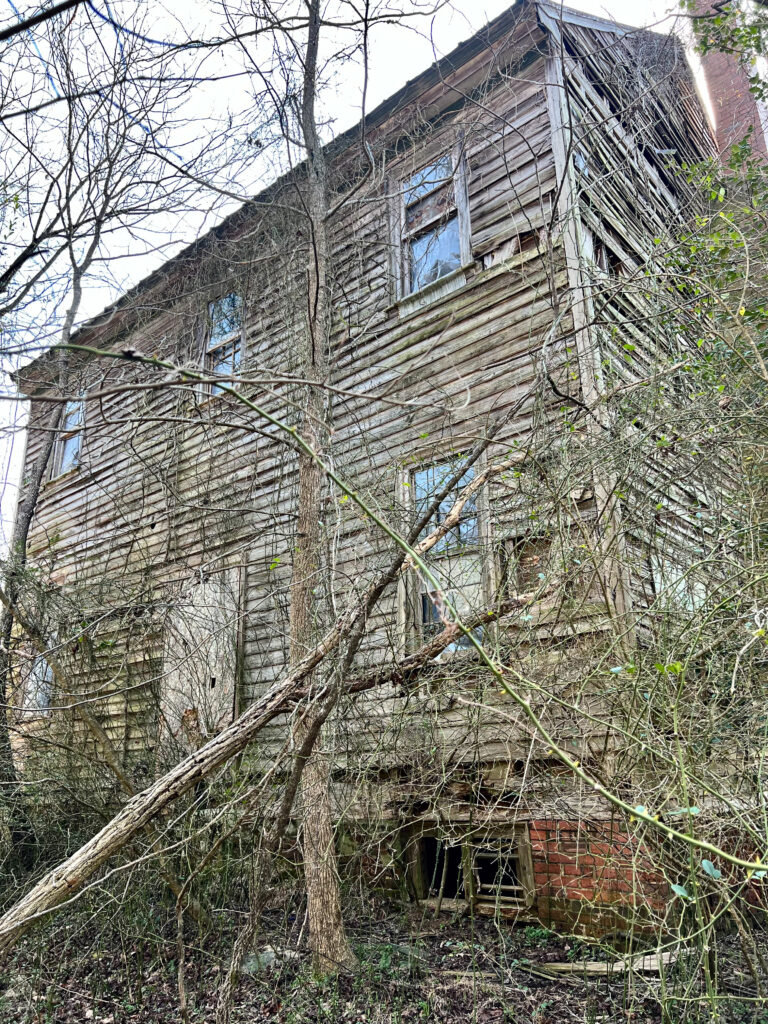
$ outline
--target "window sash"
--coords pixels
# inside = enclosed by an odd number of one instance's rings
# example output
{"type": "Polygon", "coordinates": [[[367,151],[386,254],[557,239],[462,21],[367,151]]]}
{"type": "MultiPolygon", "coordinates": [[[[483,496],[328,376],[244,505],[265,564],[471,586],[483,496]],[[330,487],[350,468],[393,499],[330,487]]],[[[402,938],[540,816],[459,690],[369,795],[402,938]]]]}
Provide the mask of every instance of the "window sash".
{"type": "MultiPolygon", "coordinates": [[[[206,355],[206,368],[209,373],[220,375],[224,377],[234,377],[239,371],[241,364],[241,340],[238,336],[209,350],[206,355]]],[[[223,387],[212,382],[209,386],[211,396],[223,393],[223,387]]]]}
{"type": "Polygon", "coordinates": [[[455,212],[447,221],[412,238],[408,243],[410,292],[415,293],[462,267],[461,242],[458,217],[455,212]]]}
{"type": "Polygon", "coordinates": [[[82,433],[85,417],[85,404],[83,398],[66,402],[64,408],[59,433],[55,445],[52,476],[58,477],[78,467],[82,443],[82,433]]]}
{"type": "MultiPolygon", "coordinates": [[[[441,605],[444,599],[448,600],[460,620],[464,621],[484,605],[484,565],[480,550],[480,531],[477,495],[472,495],[465,503],[460,521],[430,549],[428,556],[430,572],[435,581],[419,574],[403,590],[403,608],[406,613],[405,626],[408,634],[426,640],[443,631],[446,623],[454,620],[454,615],[441,605]]],[[[450,478],[456,474],[456,462],[430,464],[409,472],[408,502],[416,515],[423,515],[450,478]]],[[[461,493],[474,477],[474,468],[470,466],[444,498],[420,535],[421,540],[444,521],[461,493]]],[[[461,633],[446,649],[450,652],[471,646],[471,638],[461,633]]],[[[477,640],[483,636],[483,630],[479,628],[473,632],[477,640]]]]}
{"type": "Polygon", "coordinates": [[[209,352],[242,333],[243,322],[243,299],[238,293],[230,293],[209,303],[208,308],[209,330],[206,351],[209,352]]]}
{"type": "Polygon", "coordinates": [[[406,208],[419,202],[439,188],[443,188],[451,182],[454,174],[453,160],[449,153],[445,153],[435,161],[413,174],[403,185],[403,195],[406,208]]]}
{"type": "Polygon", "coordinates": [[[62,431],[68,431],[78,430],[83,426],[84,412],[84,404],[82,400],[68,401],[65,406],[62,418],[62,431]]]}
{"type": "Polygon", "coordinates": [[[394,240],[399,252],[398,285],[398,298],[414,295],[462,267],[469,260],[470,246],[465,174],[460,158],[452,151],[443,155],[408,178],[401,185],[400,197],[399,238],[394,240]]]}
{"type": "MultiPolygon", "coordinates": [[[[422,590],[419,596],[420,602],[420,630],[423,641],[427,641],[438,635],[453,621],[447,610],[440,607],[440,596],[436,590],[422,590]]],[[[442,592],[457,611],[459,618],[463,623],[471,604],[478,603],[468,601],[454,590],[446,590],[442,592]]],[[[451,652],[473,646],[469,636],[461,632],[454,641],[447,645],[445,650],[451,652]]],[[[482,641],[483,633],[482,627],[477,627],[471,631],[476,640],[482,641]]],[[[481,584],[479,580],[474,589],[481,593],[481,584]]]]}
{"type": "Polygon", "coordinates": [[[404,235],[410,237],[442,222],[456,210],[452,188],[442,188],[419,202],[406,206],[404,221],[404,235]]]}
{"type": "Polygon", "coordinates": [[[57,462],[57,474],[61,475],[77,467],[79,460],[81,441],[81,436],[79,431],[78,431],[59,439],[59,450],[57,462]]]}
{"type": "MultiPolygon", "coordinates": [[[[460,522],[437,542],[431,550],[433,555],[441,555],[456,551],[465,551],[477,548],[479,542],[477,496],[473,494],[465,504],[460,522]]],[[[455,466],[450,463],[437,463],[415,471],[412,477],[413,492],[417,511],[424,512],[431,502],[434,496],[444,485],[448,478],[455,473],[455,466]]],[[[422,532],[422,537],[426,536],[437,526],[444,522],[462,490],[474,479],[474,470],[469,468],[448,495],[444,498],[432,519],[422,532]]]]}
{"type": "Polygon", "coordinates": [[[28,712],[46,714],[50,712],[53,694],[53,670],[45,658],[39,656],[34,659],[24,692],[23,705],[24,710],[28,712]]]}
{"type": "MultiPolygon", "coordinates": [[[[208,330],[205,347],[204,364],[206,372],[228,378],[234,377],[241,369],[243,344],[243,325],[244,321],[242,296],[233,292],[214,300],[208,304],[208,330]]],[[[211,397],[224,393],[224,387],[213,382],[209,382],[205,389],[211,397]]]]}

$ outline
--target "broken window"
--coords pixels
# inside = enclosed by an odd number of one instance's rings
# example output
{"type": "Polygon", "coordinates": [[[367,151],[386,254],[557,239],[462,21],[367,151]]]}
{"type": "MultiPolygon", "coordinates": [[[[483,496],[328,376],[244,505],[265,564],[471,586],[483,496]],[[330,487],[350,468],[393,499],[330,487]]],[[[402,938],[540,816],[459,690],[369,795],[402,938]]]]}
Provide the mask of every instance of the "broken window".
{"type": "Polygon", "coordinates": [[[26,712],[36,715],[49,713],[52,705],[53,689],[53,672],[51,666],[43,656],[39,655],[34,659],[24,691],[23,698],[23,707],[26,712]]]}
{"type": "Polygon", "coordinates": [[[416,897],[422,899],[442,898],[446,900],[469,899],[476,903],[522,909],[532,904],[535,898],[532,853],[527,827],[524,823],[486,837],[449,835],[428,823],[423,830],[419,829],[409,847],[408,859],[410,875],[416,897]]]}
{"type": "Polygon", "coordinates": [[[452,844],[445,838],[434,835],[423,835],[420,844],[420,864],[422,884],[422,898],[441,897],[449,900],[464,898],[465,891],[461,844],[452,844]]]}
{"type": "Polygon", "coordinates": [[[621,276],[623,269],[623,262],[616,252],[608,245],[602,241],[596,241],[594,248],[594,261],[599,270],[606,276],[621,276]]]}
{"type": "Polygon", "coordinates": [[[552,545],[549,537],[536,535],[512,538],[506,541],[503,552],[503,571],[507,596],[540,591],[552,584],[552,545]]]}
{"type": "MultiPolygon", "coordinates": [[[[458,522],[447,531],[427,553],[429,568],[437,583],[421,573],[415,611],[417,632],[424,641],[439,633],[454,619],[446,603],[452,604],[462,621],[482,604],[482,562],[479,549],[479,521],[476,495],[471,495],[464,506],[458,522]]],[[[423,515],[457,470],[456,463],[450,461],[422,467],[413,473],[411,483],[414,508],[417,516],[423,515]]],[[[469,468],[444,498],[432,518],[422,532],[422,538],[444,523],[460,494],[474,477],[474,470],[469,468]]],[[[472,645],[468,636],[463,634],[446,649],[451,651],[472,645]]]]}
{"type": "Polygon", "coordinates": [[[621,244],[614,234],[606,230],[599,235],[585,227],[583,235],[583,252],[587,262],[587,267],[593,284],[597,286],[604,284],[606,278],[623,276],[625,269],[624,260],[620,254],[621,244]]]}
{"type": "Polygon", "coordinates": [[[85,400],[80,397],[66,402],[62,415],[57,439],[54,447],[52,469],[52,477],[58,477],[78,467],[80,458],[83,428],[85,419],[85,400]]]}
{"type": "Polygon", "coordinates": [[[523,871],[521,863],[521,853],[515,840],[495,840],[491,846],[472,846],[472,868],[474,892],[476,900],[499,902],[509,904],[524,905],[526,897],[526,888],[523,882],[523,871]]]}
{"type": "Polygon", "coordinates": [[[466,205],[462,200],[462,186],[459,180],[458,163],[451,154],[445,154],[409,177],[402,185],[402,229],[401,244],[403,260],[401,294],[406,295],[417,292],[461,267],[468,260],[469,246],[469,229],[466,205]]]}
{"type": "MultiPolygon", "coordinates": [[[[211,302],[208,308],[208,327],[205,357],[205,368],[208,373],[225,378],[229,381],[238,374],[242,362],[243,308],[242,297],[237,293],[232,292],[211,302]]],[[[222,393],[223,388],[212,382],[209,386],[209,392],[211,396],[222,393]]]]}

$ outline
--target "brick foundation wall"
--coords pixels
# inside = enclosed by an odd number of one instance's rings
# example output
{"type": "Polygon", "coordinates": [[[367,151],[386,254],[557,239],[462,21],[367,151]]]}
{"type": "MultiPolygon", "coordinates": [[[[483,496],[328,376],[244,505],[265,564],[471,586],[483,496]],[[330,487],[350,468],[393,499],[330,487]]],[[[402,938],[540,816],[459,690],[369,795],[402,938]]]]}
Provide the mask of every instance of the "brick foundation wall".
{"type": "Polygon", "coordinates": [[[599,936],[612,932],[626,930],[630,920],[635,928],[648,925],[665,904],[668,890],[663,879],[642,854],[629,836],[609,823],[545,820],[529,823],[536,898],[535,910],[542,922],[556,930],[599,936]]]}

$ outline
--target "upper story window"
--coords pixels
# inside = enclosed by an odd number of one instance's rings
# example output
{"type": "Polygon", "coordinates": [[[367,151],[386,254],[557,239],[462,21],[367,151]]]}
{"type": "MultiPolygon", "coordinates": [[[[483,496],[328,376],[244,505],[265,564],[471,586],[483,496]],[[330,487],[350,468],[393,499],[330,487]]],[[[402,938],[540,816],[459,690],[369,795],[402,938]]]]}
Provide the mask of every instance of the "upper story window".
{"type": "Polygon", "coordinates": [[[47,660],[41,655],[34,659],[23,695],[23,706],[25,711],[31,714],[46,714],[51,710],[53,693],[53,671],[47,660]]]}
{"type": "Polygon", "coordinates": [[[60,476],[79,466],[82,444],[82,436],[85,420],[85,400],[81,397],[74,400],[67,401],[64,407],[59,429],[59,433],[54,446],[52,472],[53,477],[60,476]]]}
{"type": "MultiPolygon", "coordinates": [[[[205,351],[205,370],[212,375],[218,375],[230,379],[238,374],[241,366],[243,345],[243,302],[240,294],[232,292],[209,303],[208,310],[208,327],[205,351]]],[[[221,393],[223,388],[212,382],[208,388],[211,396],[221,393]]]]}
{"type": "Polygon", "coordinates": [[[400,239],[401,261],[399,291],[401,297],[418,292],[461,267],[469,261],[470,248],[468,208],[462,158],[446,153],[411,176],[402,183],[401,235],[400,239]]]}
{"type": "MultiPolygon", "coordinates": [[[[453,618],[445,603],[446,597],[463,621],[482,605],[483,582],[482,563],[479,547],[480,543],[478,508],[474,494],[465,504],[460,519],[434,546],[426,556],[432,574],[438,585],[422,575],[418,582],[418,592],[412,596],[416,633],[424,642],[441,631],[453,618]]],[[[413,472],[410,484],[416,514],[422,514],[455,473],[456,463],[446,462],[423,467],[413,472]]],[[[443,499],[433,517],[423,531],[424,537],[444,522],[462,491],[474,478],[474,470],[470,468],[443,499]]],[[[448,651],[470,646],[470,640],[462,634],[448,651]]]]}

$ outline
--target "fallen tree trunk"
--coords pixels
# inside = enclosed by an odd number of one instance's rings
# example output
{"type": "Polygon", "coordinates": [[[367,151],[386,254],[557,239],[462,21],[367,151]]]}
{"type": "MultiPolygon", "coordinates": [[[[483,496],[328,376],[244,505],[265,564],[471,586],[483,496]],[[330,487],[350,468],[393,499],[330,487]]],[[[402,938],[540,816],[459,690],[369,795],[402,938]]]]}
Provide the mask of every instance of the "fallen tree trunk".
{"type": "MultiPolygon", "coordinates": [[[[6,955],[35,920],[49,913],[75,895],[106,861],[113,857],[170,804],[246,747],[266,725],[308,695],[302,684],[315,668],[349,633],[363,609],[356,605],[344,614],[308,656],[243,713],[239,719],[177,765],[148,788],[130,800],[104,828],[65,861],[47,874],[0,919],[0,958],[6,955]]],[[[459,625],[451,624],[421,649],[401,663],[367,673],[348,682],[341,693],[355,694],[389,683],[405,684],[455,640],[460,631],[459,625]]],[[[487,611],[465,622],[464,628],[473,629],[513,610],[525,607],[541,595],[521,594],[505,602],[497,611],[487,611]]],[[[317,699],[322,701],[327,691],[317,693],[317,699]]]]}
{"type": "MultiPolygon", "coordinates": [[[[303,685],[321,662],[366,620],[372,607],[401,570],[407,555],[414,556],[410,545],[428,522],[454,482],[453,477],[414,529],[392,563],[368,589],[360,600],[350,605],[314,648],[232,724],[187,757],[149,787],[131,799],[105,827],[65,861],[48,873],[0,918],[0,960],[4,958],[31,925],[73,897],[102,866],[115,855],[168,806],[249,745],[266,725],[311,694],[303,685]]],[[[341,693],[361,692],[390,681],[400,681],[417,672],[456,639],[459,632],[469,631],[515,607],[521,607],[534,595],[519,595],[494,612],[485,612],[470,621],[449,625],[417,654],[406,660],[407,666],[374,671],[341,687],[341,693]]],[[[465,497],[460,496],[443,523],[433,533],[444,531],[460,513],[465,497]]],[[[472,464],[489,443],[490,436],[477,445],[461,469],[472,464]]],[[[473,490],[499,470],[490,467],[472,483],[473,490]]],[[[328,696],[326,687],[311,695],[319,702],[328,696]]],[[[514,461],[521,461],[526,457],[521,453],[514,461]]]]}

